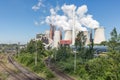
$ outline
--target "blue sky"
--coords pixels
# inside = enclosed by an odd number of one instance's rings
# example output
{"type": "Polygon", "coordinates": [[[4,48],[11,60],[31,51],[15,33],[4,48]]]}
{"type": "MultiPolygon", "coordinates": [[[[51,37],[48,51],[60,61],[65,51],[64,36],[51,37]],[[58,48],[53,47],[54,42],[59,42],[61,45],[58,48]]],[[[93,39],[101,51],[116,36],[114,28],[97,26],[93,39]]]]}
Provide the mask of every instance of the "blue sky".
{"type": "Polygon", "coordinates": [[[1,0],[0,3],[0,43],[15,43],[19,42],[24,43],[28,42],[31,38],[35,38],[35,35],[38,33],[42,33],[46,30],[49,29],[49,25],[45,24],[39,25],[37,26],[33,23],[36,21],[42,21],[46,16],[50,15],[50,8],[54,8],[57,5],[61,6],[66,3],[67,4],[73,4],[77,6],[87,5],[88,9],[88,13],[94,16],[92,17],[99,22],[101,26],[104,26],[105,28],[105,34],[107,39],[109,39],[110,35],[109,35],[114,26],[115,27],[116,27],[118,32],[120,32],[120,4],[119,6],[120,0],[42,0],[44,6],[42,7],[40,7],[40,9],[36,11],[35,11],[31,8],[38,3],[38,0],[1,0]]]}

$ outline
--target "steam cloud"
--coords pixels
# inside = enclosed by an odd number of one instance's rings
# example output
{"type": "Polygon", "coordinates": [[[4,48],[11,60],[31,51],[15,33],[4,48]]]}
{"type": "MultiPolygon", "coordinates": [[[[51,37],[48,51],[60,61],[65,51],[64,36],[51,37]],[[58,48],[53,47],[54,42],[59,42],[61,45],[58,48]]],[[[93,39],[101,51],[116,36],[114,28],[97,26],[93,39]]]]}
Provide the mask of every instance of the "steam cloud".
{"type": "Polygon", "coordinates": [[[72,4],[73,5],[68,5],[64,4],[60,9],[58,6],[54,9],[55,8],[51,8],[50,11],[51,15],[46,17],[45,22],[48,24],[53,24],[54,26],[62,28],[64,30],[71,30],[73,26],[73,22],[74,22],[75,28],[77,30],[83,31],[87,31],[87,28],[96,28],[100,27],[99,22],[93,19],[92,15],[88,14],[87,15],[88,9],[86,5],[83,5],[77,8],[76,6],[72,4]],[[59,15],[57,12],[61,9],[63,13],[63,15],[59,15]],[[74,17],[74,21],[73,21],[73,17],[74,17]],[[74,13],[74,16],[73,15],[74,13]]]}

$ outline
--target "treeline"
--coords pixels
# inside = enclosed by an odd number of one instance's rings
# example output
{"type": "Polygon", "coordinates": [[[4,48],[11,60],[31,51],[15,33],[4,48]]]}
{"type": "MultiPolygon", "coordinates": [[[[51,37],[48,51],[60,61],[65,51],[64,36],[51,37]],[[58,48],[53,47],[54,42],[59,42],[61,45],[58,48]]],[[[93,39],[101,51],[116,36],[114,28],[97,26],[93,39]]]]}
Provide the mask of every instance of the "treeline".
{"type": "Polygon", "coordinates": [[[52,60],[58,68],[64,72],[76,78],[76,80],[119,80],[120,78],[120,46],[120,34],[117,33],[116,28],[114,28],[111,33],[111,37],[108,41],[100,43],[102,44],[100,45],[104,45],[108,46],[108,52],[100,55],[99,57],[94,57],[94,51],[92,47],[95,44],[91,43],[88,48],[86,48],[84,47],[86,39],[86,38],[83,34],[83,32],[79,32],[79,34],[77,36],[76,43],[75,45],[77,50],[76,51],[76,59],[75,57],[75,53],[71,48],[66,46],[58,48],[58,49],[53,51],[54,56],[53,56],[52,60]]]}

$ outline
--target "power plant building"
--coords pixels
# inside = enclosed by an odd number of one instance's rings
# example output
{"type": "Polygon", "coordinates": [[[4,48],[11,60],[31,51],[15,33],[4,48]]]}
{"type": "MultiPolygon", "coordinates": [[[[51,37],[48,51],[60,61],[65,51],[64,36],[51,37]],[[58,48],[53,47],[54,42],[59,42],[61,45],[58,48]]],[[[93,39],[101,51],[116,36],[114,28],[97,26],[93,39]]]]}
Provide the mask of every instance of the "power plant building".
{"type": "Polygon", "coordinates": [[[50,38],[50,32],[51,31],[47,30],[45,32],[46,37],[49,38],[50,38]]]}
{"type": "MultiPolygon", "coordinates": [[[[45,45],[46,50],[48,47],[55,48],[57,48],[61,45],[72,45],[74,44],[72,43],[76,41],[72,38],[75,37],[76,38],[79,31],[80,30],[75,30],[74,36],[73,34],[73,30],[65,30],[64,33],[64,39],[62,39],[62,29],[56,29],[56,27],[54,25],[50,24],[50,30],[46,30],[45,33],[46,34],[37,34],[36,36],[36,40],[42,40],[42,41],[45,45]]],[[[91,43],[91,41],[95,40],[94,41],[95,44],[99,44],[103,41],[105,41],[104,28],[101,27],[99,28],[94,29],[95,33],[94,34],[94,40],[92,36],[93,36],[92,31],[91,32],[89,31],[83,31],[83,33],[86,37],[86,41],[85,45],[87,45],[91,43]]]]}
{"type": "Polygon", "coordinates": [[[64,34],[64,40],[72,40],[72,30],[66,30],[64,34]]]}
{"type": "Polygon", "coordinates": [[[104,28],[100,27],[101,28],[97,28],[95,29],[94,38],[94,42],[95,44],[99,44],[103,41],[107,41],[105,39],[104,28]]]}
{"type": "Polygon", "coordinates": [[[59,45],[60,41],[60,33],[61,35],[60,31],[55,31],[54,34],[54,46],[56,49],[59,45]]]}

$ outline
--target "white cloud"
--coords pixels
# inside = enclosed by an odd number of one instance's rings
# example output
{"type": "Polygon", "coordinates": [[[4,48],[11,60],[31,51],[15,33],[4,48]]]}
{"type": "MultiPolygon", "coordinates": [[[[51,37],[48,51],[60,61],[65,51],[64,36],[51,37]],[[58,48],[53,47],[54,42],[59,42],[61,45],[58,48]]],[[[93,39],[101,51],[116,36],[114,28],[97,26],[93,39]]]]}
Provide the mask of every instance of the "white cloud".
{"type": "Polygon", "coordinates": [[[35,26],[39,26],[39,22],[35,21],[34,22],[35,26]]]}
{"type": "Polygon", "coordinates": [[[56,12],[61,9],[59,9],[58,7],[56,11],[56,8],[51,8],[50,11],[51,15],[46,17],[46,18],[45,22],[49,24],[53,24],[54,26],[62,28],[64,30],[71,30],[73,26],[73,22],[76,22],[75,23],[75,29],[78,30],[82,31],[86,31],[88,29],[85,27],[91,28],[95,28],[99,27],[99,22],[93,19],[92,15],[91,15],[87,13],[88,11],[87,5],[83,5],[77,8],[77,6],[76,6],[72,4],[73,5],[68,5],[64,4],[61,8],[62,12],[63,12],[63,15],[60,15],[56,12]],[[73,21],[73,16],[75,20],[73,21]],[[74,10],[74,14],[73,12],[74,10]]]}
{"type": "Polygon", "coordinates": [[[35,11],[36,11],[40,9],[40,7],[44,7],[45,6],[42,1],[43,0],[38,0],[38,3],[31,8],[35,11]]]}
{"type": "Polygon", "coordinates": [[[56,11],[52,8],[50,10],[51,15],[56,15],[56,11]]]}
{"type": "Polygon", "coordinates": [[[60,10],[60,8],[58,4],[55,9],[56,12],[60,10]]]}
{"type": "Polygon", "coordinates": [[[46,22],[42,21],[40,23],[41,25],[45,23],[46,22]]]}
{"type": "Polygon", "coordinates": [[[41,22],[35,21],[34,22],[35,26],[39,26],[44,24],[46,22],[44,21],[39,21],[41,22]]]}

